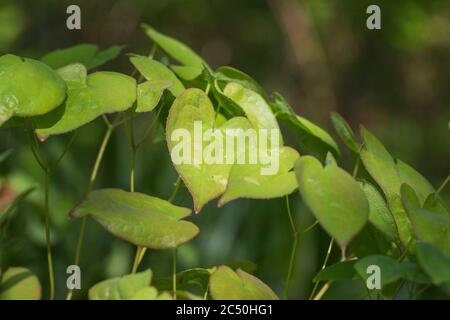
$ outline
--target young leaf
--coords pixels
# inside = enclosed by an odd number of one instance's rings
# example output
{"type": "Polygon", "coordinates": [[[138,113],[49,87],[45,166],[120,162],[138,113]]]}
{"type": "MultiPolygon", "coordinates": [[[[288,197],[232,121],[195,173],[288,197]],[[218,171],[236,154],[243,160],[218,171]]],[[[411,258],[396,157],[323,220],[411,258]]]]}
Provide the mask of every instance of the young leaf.
{"type": "Polygon", "coordinates": [[[36,119],[37,124],[37,128],[36,132],[40,139],[45,140],[48,136],[66,133],[76,129],[93,120],[103,114],[124,111],[131,107],[136,99],[136,83],[135,79],[119,73],[111,72],[97,72],[87,76],[86,85],[81,87],[73,87],[68,89],[65,104],[51,113],[36,119]]]}
{"type": "Polygon", "coordinates": [[[150,112],[158,105],[165,90],[169,88],[173,85],[173,82],[168,80],[151,80],[142,83],[137,86],[137,104],[135,112],[150,112]]]}
{"type": "Polygon", "coordinates": [[[363,278],[366,283],[367,279],[373,274],[367,272],[369,266],[374,265],[380,267],[380,272],[381,280],[380,278],[381,286],[383,287],[400,279],[405,277],[412,271],[416,270],[415,264],[408,262],[400,263],[392,258],[387,256],[379,255],[373,255],[371,256],[367,256],[357,261],[354,266],[355,269],[361,278],[363,278]]]}
{"type": "Polygon", "coordinates": [[[353,279],[356,275],[354,267],[356,260],[351,260],[349,261],[345,261],[334,264],[329,266],[317,273],[313,280],[314,282],[323,281],[347,280],[353,279]]]}
{"type": "Polygon", "coordinates": [[[131,299],[141,290],[148,287],[151,283],[152,273],[150,269],[149,270],[135,274],[131,274],[102,281],[103,282],[98,283],[89,289],[88,295],[90,300],[127,300],[131,299]]]}
{"type": "Polygon", "coordinates": [[[168,89],[175,97],[184,91],[184,86],[181,82],[171,70],[161,63],[157,61],[147,57],[141,56],[134,56],[130,58],[131,62],[139,72],[143,75],[146,80],[156,80],[171,81],[172,85],[168,89]]]}
{"type": "Polygon", "coordinates": [[[231,82],[238,83],[245,88],[255,92],[262,96],[267,101],[267,96],[265,92],[259,84],[255,80],[245,73],[235,68],[227,66],[225,66],[217,69],[214,74],[215,79],[220,82],[224,82],[228,83],[231,82]]]}
{"type": "Polygon", "coordinates": [[[338,242],[341,247],[346,247],[350,241],[363,227],[367,221],[369,213],[369,206],[364,193],[359,184],[354,180],[352,176],[337,166],[330,165],[323,168],[321,163],[315,158],[311,156],[303,156],[298,159],[295,165],[295,171],[298,183],[300,194],[323,228],[338,242]]]}
{"type": "Polygon", "coordinates": [[[252,127],[247,119],[242,117],[235,117],[220,125],[215,122],[215,111],[207,95],[203,91],[193,88],[187,90],[177,97],[170,109],[166,129],[166,139],[173,162],[175,157],[186,158],[187,161],[182,161],[174,164],[184,183],[193,197],[195,210],[197,214],[206,203],[223,193],[226,187],[229,174],[232,164],[222,163],[224,164],[215,163],[209,164],[204,161],[201,161],[205,151],[202,142],[202,136],[197,136],[215,127],[215,135],[210,139],[220,146],[218,148],[223,156],[226,155],[224,139],[226,139],[226,129],[242,129],[244,131],[252,127]],[[196,134],[195,123],[200,124],[202,132],[196,134]],[[187,136],[177,136],[181,129],[187,136]],[[191,137],[196,140],[191,142],[191,137]]]}
{"type": "Polygon", "coordinates": [[[136,245],[154,249],[166,249],[175,248],[195,237],[199,231],[197,227],[193,223],[186,221],[180,220],[190,215],[190,209],[175,206],[164,200],[146,195],[141,193],[132,193],[117,189],[102,189],[91,192],[84,201],[70,212],[71,218],[78,218],[83,216],[90,215],[98,222],[110,232],[116,236],[132,243],[136,245]]]}
{"type": "Polygon", "coordinates": [[[429,243],[425,242],[418,242],[416,245],[416,256],[418,261],[420,265],[424,270],[430,277],[435,285],[450,284],[450,256],[444,254],[444,252],[437,247],[429,243]]]}
{"type": "Polygon", "coordinates": [[[276,92],[272,94],[273,101],[270,105],[277,118],[281,121],[291,130],[295,133],[299,141],[301,147],[302,147],[313,153],[321,159],[325,159],[327,152],[331,151],[336,158],[340,157],[340,152],[336,143],[328,133],[310,121],[295,114],[292,108],[284,98],[280,94],[276,92]]]}
{"type": "Polygon", "coordinates": [[[149,25],[143,24],[143,28],[146,34],[162,49],[169,55],[184,65],[188,66],[197,67],[202,69],[206,62],[191,49],[187,46],[181,42],[175,39],[165,35],[157,31],[149,25]]]}
{"type": "Polygon", "coordinates": [[[279,168],[277,174],[267,175],[261,175],[262,168],[267,166],[260,163],[252,164],[236,164],[232,167],[228,181],[227,187],[218,204],[220,206],[238,198],[267,199],[281,197],[291,193],[297,189],[297,183],[293,169],[295,161],[300,157],[297,151],[288,147],[281,147],[278,155],[274,155],[279,160],[279,168]]]}
{"type": "Polygon", "coordinates": [[[351,151],[355,154],[359,154],[359,145],[356,140],[354,133],[350,126],[345,120],[344,118],[337,113],[333,112],[331,114],[331,119],[334,127],[336,131],[342,140],[351,151]]]}
{"type": "Polygon", "coordinates": [[[239,269],[235,272],[230,268],[226,266],[221,266],[211,275],[209,287],[212,298],[216,300],[278,300],[278,298],[270,288],[259,279],[239,269]]]}
{"type": "Polygon", "coordinates": [[[77,63],[73,63],[75,64],[70,64],[60,68],[56,70],[59,76],[66,82],[67,88],[71,89],[79,87],[86,87],[87,71],[84,65],[77,63]]]}
{"type": "Polygon", "coordinates": [[[65,98],[66,84],[56,72],[46,65],[38,61],[30,59],[25,59],[12,55],[4,55],[0,57],[0,126],[9,119],[14,116],[27,117],[44,114],[52,110],[61,104],[65,98]]]}
{"type": "Polygon", "coordinates": [[[403,205],[407,212],[417,239],[428,242],[440,248],[445,254],[450,255],[450,218],[442,215],[433,213],[421,208],[418,197],[415,194],[414,190],[408,184],[403,184],[401,188],[401,198],[403,205]]]}
{"type": "Polygon", "coordinates": [[[41,286],[38,278],[29,270],[25,268],[21,267],[10,267],[3,275],[0,284],[0,300],[41,300],[41,286]]]}

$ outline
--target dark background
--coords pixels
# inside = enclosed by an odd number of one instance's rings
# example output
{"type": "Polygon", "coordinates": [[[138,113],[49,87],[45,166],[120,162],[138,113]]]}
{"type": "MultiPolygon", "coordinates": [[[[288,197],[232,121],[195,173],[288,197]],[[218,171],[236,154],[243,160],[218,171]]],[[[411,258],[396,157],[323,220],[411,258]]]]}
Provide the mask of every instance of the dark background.
{"type": "MultiPolygon", "coordinates": [[[[277,90],[287,97],[298,113],[325,128],[338,140],[331,127],[329,112],[336,111],[343,115],[357,132],[362,124],[380,138],[393,155],[413,165],[437,187],[449,173],[450,153],[449,127],[450,109],[450,1],[441,0],[377,1],[353,0],[255,0],[249,1],[197,0],[123,1],[0,0],[0,54],[8,53],[37,58],[49,51],[81,43],[93,43],[105,48],[115,44],[126,44],[125,53],[148,54],[152,43],[140,29],[140,23],[144,22],[187,43],[214,67],[231,65],[253,76],[269,92],[277,90]],[[69,4],[79,4],[82,12],[82,30],[68,31],[65,24],[69,4]],[[366,7],[375,3],[381,7],[382,29],[371,31],[366,28],[366,7]]],[[[217,210],[212,201],[194,220],[201,229],[200,236],[179,250],[178,270],[200,266],[205,267],[249,259],[257,264],[256,275],[266,282],[281,296],[287,271],[292,239],[284,198],[268,201],[237,200],[217,210]]],[[[82,199],[104,130],[100,119],[81,129],[73,146],[52,177],[50,194],[53,244],[58,298],[65,297],[65,269],[73,260],[79,224],[66,218],[70,208],[82,199]]],[[[6,242],[1,244],[2,256],[1,267],[26,266],[36,272],[47,290],[47,270],[42,201],[42,190],[38,189],[21,208],[10,229],[6,242]]],[[[81,261],[84,290],[75,297],[83,297],[88,287],[103,279],[129,272],[134,254],[134,247],[111,236],[93,221],[89,221],[81,261]]],[[[170,195],[177,177],[169,157],[166,145],[155,137],[147,142],[138,152],[136,190],[164,198],[170,195]]],[[[0,151],[13,147],[13,155],[1,169],[1,185],[9,184],[17,193],[31,185],[41,186],[43,177],[27,145],[25,131],[2,128],[0,132],[0,151]]],[[[289,298],[307,298],[312,288],[311,279],[322,263],[330,239],[319,227],[301,239],[289,298]]],[[[102,165],[96,187],[116,187],[128,189],[130,152],[124,128],[115,131],[102,165]]],[[[150,251],[140,267],[151,267],[156,277],[171,275],[171,252],[150,251]]],[[[332,286],[326,298],[355,298],[364,293],[360,284],[344,282],[332,286]]],[[[45,152],[55,159],[71,135],[50,138],[44,145],[45,152]]],[[[100,68],[131,74],[133,68],[124,54],[100,68]]],[[[306,211],[296,192],[290,199],[297,219],[306,211]]],[[[174,202],[179,205],[192,206],[190,195],[183,188],[174,202]]],[[[351,170],[353,162],[343,146],[343,167],[351,170]]],[[[151,117],[142,117],[138,125],[147,126],[151,117]]],[[[339,252],[333,252],[331,262],[338,260],[339,252]]]]}

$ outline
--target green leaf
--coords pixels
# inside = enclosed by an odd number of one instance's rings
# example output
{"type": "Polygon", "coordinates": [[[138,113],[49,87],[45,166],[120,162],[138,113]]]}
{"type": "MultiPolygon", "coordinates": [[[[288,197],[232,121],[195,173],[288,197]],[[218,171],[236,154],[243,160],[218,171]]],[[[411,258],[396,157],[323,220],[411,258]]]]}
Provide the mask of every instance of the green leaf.
{"type": "Polygon", "coordinates": [[[425,242],[418,242],[416,246],[416,256],[418,261],[420,265],[424,270],[430,277],[435,285],[450,284],[450,257],[437,247],[429,243],[425,242]]]}
{"type": "Polygon", "coordinates": [[[95,119],[102,114],[124,111],[131,107],[136,99],[136,82],[134,78],[119,73],[111,72],[97,72],[87,76],[86,82],[85,86],[68,88],[66,103],[51,113],[36,119],[37,124],[37,128],[36,132],[41,140],[45,140],[48,136],[66,133],[76,129],[81,126],[95,119]]]}
{"type": "Polygon", "coordinates": [[[381,255],[371,255],[358,260],[355,264],[354,267],[361,278],[363,278],[365,282],[373,274],[367,272],[369,266],[374,265],[380,267],[381,285],[383,287],[400,279],[405,277],[412,271],[416,270],[416,266],[412,263],[407,262],[401,263],[390,257],[381,255]]]}
{"type": "Polygon", "coordinates": [[[428,211],[448,217],[450,217],[450,213],[448,209],[446,204],[440,196],[440,195],[436,193],[433,193],[428,195],[423,204],[423,209],[427,210],[428,211]]]}
{"type": "MultiPolygon", "coordinates": [[[[240,106],[245,113],[250,122],[255,129],[265,129],[269,130],[274,129],[280,131],[278,123],[271,109],[264,98],[256,92],[247,88],[236,82],[229,82],[224,89],[224,94],[240,106]]],[[[282,145],[282,138],[280,133],[280,145],[282,145]]]]}
{"type": "Polygon", "coordinates": [[[146,34],[162,49],[169,55],[184,65],[189,66],[201,68],[207,63],[190,48],[181,42],[175,39],[165,35],[157,31],[149,25],[143,24],[143,28],[146,34]]]}
{"type": "Polygon", "coordinates": [[[331,114],[331,119],[334,127],[336,131],[341,139],[351,151],[355,154],[359,154],[359,145],[356,140],[353,130],[343,117],[337,113],[333,112],[331,114]]]}
{"type": "Polygon", "coordinates": [[[3,210],[0,211],[0,231],[3,224],[4,226],[5,221],[9,220],[15,214],[16,210],[18,207],[22,202],[30,193],[34,191],[35,187],[31,187],[18,194],[15,198],[5,209],[1,208],[0,206],[0,209],[3,209],[3,210]]]}
{"type": "Polygon", "coordinates": [[[394,241],[397,237],[397,231],[395,222],[393,217],[383,197],[374,186],[367,182],[361,183],[361,185],[369,204],[369,222],[374,225],[375,228],[380,231],[390,239],[394,241]]]}
{"type": "Polygon", "coordinates": [[[225,193],[222,196],[218,205],[221,206],[229,202],[238,198],[264,199],[268,199],[280,197],[290,194],[297,189],[297,182],[293,169],[295,161],[300,157],[297,151],[288,147],[281,147],[278,155],[274,155],[273,159],[278,159],[279,163],[279,168],[276,174],[261,175],[262,169],[268,166],[263,165],[259,162],[255,164],[235,164],[231,169],[225,193]]]}
{"type": "Polygon", "coordinates": [[[211,275],[209,287],[212,298],[216,300],[277,300],[278,298],[272,290],[265,284],[257,278],[239,269],[235,272],[230,268],[226,266],[221,266],[211,275]]]}
{"type": "MultiPolygon", "coordinates": [[[[200,288],[202,293],[207,289],[211,273],[216,269],[214,268],[210,269],[198,268],[194,268],[178,272],[176,275],[177,290],[188,290],[194,287],[200,288]]],[[[173,279],[171,275],[170,277],[166,277],[155,280],[153,284],[158,290],[172,290],[173,286],[173,279]]]]}
{"type": "Polygon", "coordinates": [[[222,155],[226,155],[224,139],[226,139],[225,129],[230,129],[237,128],[245,130],[251,128],[251,125],[247,119],[242,117],[235,117],[220,125],[215,123],[215,112],[211,102],[206,94],[198,89],[192,88],[185,91],[177,97],[170,109],[167,120],[166,133],[166,138],[173,163],[175,156],[188,158],[183,162],[174,164],[184,183],[193,197],[195,211],[198,213],[205,204],[223,193],[226,187],[228,178],[232,163],[219,164],[215,163],[209,164],[204,161],[200,161],[203,157],[205,149],[203,145],[199,145],[202,136],[197,136],[215,127],[215,131],[216,136],[212,137],[211,146],[216,143],[220,146],[217,148],[223,151],[222,155]],[[195,132],[195,123],[200,123],[199,133],[195,132]],[[178,130],[181,130],[189,136],[174,136],[181,132],[178,130]],[[195,140],[191,142],[191,138],[195,140]]]}
{"type": "Polygon", "coordinates": [[[73,63],[75,64],[70,64],[60,68],[56,70],[60,77],[65,81],[67,86],[70,89],[75,88],[86,87],[87,71],[84,65],[77,63],[73,63]]]}
{"type": "Polygon", "coordinates": [[[400,176],[402,183],[406,183],[412,187],[415,191],[421,203],[424,203],[425,199],[431,194],[436,192],[434,188],[428,181],[425,177],[424,177],[412,167],[399,159],[396,159],[396,166],[400,176]]]}
{"type": "Polygon", "coordinates": [[[0,300],[41,300],[41,286],[38,278],[29,270],[25,268],[21,267],[11,267],[4,273],[0,283],[0,300]]]}
{"type": "Polygon", "coordinates": [[[110,232],[116,236],[132,243],[136,245],[154,249],[163,249],[176,248],[182,244],[190,240],[198,234],[199,230],[193,223],[186,221],[180,220],[190,215],[191,210],[186,208],[175,206],[164,200],[146,195],[141,193],[132,193],[117,189],[102,189],[91,192],[83,202],[71,211],[70,216],[74,218],[90,215],[110,232]]]}
{"type": "Polygon", "coordinates": [[[1,164],[7,160],[11,155],[13,151],[13,149],[9,149],[0,153],[0,164],[1,164]]]}
{"type": "Polygon", "coordinates": [[[158,291],[156,288],[152,287],[147,287],[140,289],[136,294],[131,297],[130,300],[157,300],[158,295],[158,291]]]}
{"type": "Polygon", "coordinates": [[[272,109],[275,114],[277,119],[284,123],[289,129],[295,133],[299,141],[301,147],[313,153],[321,159],[325,159],[327,152],[332,152],[335,157],[339,159],[340,153],[339,149],[333,138],[324,130],[310,121],[302,117],[297,115],[289,104],[280,94],[276,92],[272,94],[273,98],[273,102],[270,104],[272,109]]]}
{"type": "Polygon", "coordinates": [[[349,261],[345,261],[341,262],[331,265],[320,271],[316,275],[313,280],[314,282],[325,281],[348,280],[350,280],[354,278],[356,274],[354,267],[356,260],[351,260],[349,261]]]}
{"type": "Polygon", "coordinates": [[[325,161],[325,165],[333,165],[338,166],[337,161],[331,152],[327,152],[326,158],[325,161]]]}
{"type": "Polygon", "coordinates": [[[445,254],[450,255],[450,218],[446,216],[435,214],[424,209],[420,208],[419,200],[412,188],[406,184],[403,184],[401,188],[401,198],[403,205],[406,210],[411,221],[415,236],[419,240],[428,242],[440,248],[445,254]]]}
{"type": "Polygon", "coordinates": [[[83,64],[88,70],[99,66],[107,62],[116,58],[120,53],[124,47],[122,46],[113,46],[103,51],[98,52],[98,46],[91,44],[80,44],[70,47],[56,50],[49,53],[42,57],[41,61],[55,69],[63,67],[70,64],[77,63],[83,64]]]}
{"type": "Polygon", "coordinates": [[[143,75],[146,80],[156,80],[171,81],[172,85],[168,89],[175,97],[184,91],[184,86],[181,82],[171,70],[161,63],[157,61],[147,57],[141,56],[134,56],[130,58],[131,62],[139,72],[143,75]]]}
{"type": "Polygon", "coordinates": [[[227,66],[224,66],[219,68],[215,71],[214,76],[217,81],[227,83],[231,82],[238,83],[245,88],[255,92],[267,100],[267,95],[263,89],[255,80],[245,73],[235,68],[227,66]]]}
{"type": "Polygon", "coordinates": [[[88,295],[90,300],[126,300],[133,299],[138,292],[143,289],[148,287],[151,283],[152,273],[150,269],[143,272],[127,275],[106,280],[98,283],[89,289],[88,295]]]}
{"type": "Polygon", "coordinates": [[[204,69],[199,67],[193,66],[187,66],[171,65],[170,68],[174,71],[177,76],[184,80],[190,81],[195,79],[201,75],[203,70],[204,69]]]}
{"type": "Polygon", "coordinates": [[[367,221],[369,213],[369,205],[365,195],[359,184],[354,180],[352,176],[337,166],[329,165],[323,168],[321,163],[315,158],[311,156],[303,156],[295,163],[295,171],[298,183],[300,194],[321,225],[338,243],[341,247],[345,247],[350,241],[363,227],[367,221]]]}
{"type": "Polygon", "coordinates": [[[0,126],[9,119],[14,116],[27,117],[44,114],[52,110],[58,106],[64,101],[66,88],[64,81],[60,78],[56,72],[46,65],[38,61],[30,59],[25,59],[12,55],[4,55],[0,57],[0,126]]]}
{"type": "Polygon", "coordinates": [[[168,80],[151,80],[142,83],[138,85],[137,90],[137,106],[135,112],[150,112],[158,105],[165,90],[169,88],[173,85],[173,82],[168,80]]]}

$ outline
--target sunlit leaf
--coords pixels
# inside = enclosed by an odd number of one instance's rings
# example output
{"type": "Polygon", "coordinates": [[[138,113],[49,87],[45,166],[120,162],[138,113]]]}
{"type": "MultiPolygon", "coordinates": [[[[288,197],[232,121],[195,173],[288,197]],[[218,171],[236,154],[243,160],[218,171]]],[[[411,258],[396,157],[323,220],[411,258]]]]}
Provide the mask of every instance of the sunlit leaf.
{"type": "Polygon", "coordinates": [[[70,214],[72,218],[78,218],[83,216],[90,215],[111,233],[118,237],[137,245],[154,249],[164,249],[175,248],[190,240],[198,234],[199,230],[193,223],[187,221],[181,220],[189,215],[192,210],[173,205],[167,201],[140,193],[132,193],[117,189],[102,189],[91,192],[83,202],[72,210],[70,214]]]}
{"type": "Polygon", "coordinates": [[[335,129],[341,139],[351,151],[355,154],[359,154],[359,145],[356,140],[354,133],[350,126],[345,120],[344,118],[337,113],[333,112],[331,114],[331,119],[335,129]]]}
{"type": "Polygon", "coordinates": [[[111,72],[97,72],[87,76],[86,82],[85,86],[69,88],[67,92],[67,98],[64,104],[50,113],[36,119],[37,124],[37,128],[36,132],[40,139],[45,140],[48,136],[66,133],[86,124],[103,114],[124,111],[131,107],[136,99],[136,82],[134,78],[119,73],[111,72]]]}
{"type": "Polygon", "coordinates": [[[201,68],[207,63],[190,48],[181,42],[171,37],[165,35],[157,31],[152,27],[143,23],[143,28],[146,34],[163,50],[169,55],[176,60],[184,65],[189,66],[201,68]]]}
{"type": "Polygon", "coordinates": [[[171,65],[170,67],[181,79],[188,80],[193,80],[200,76],[202,74],[203,68],[198,67],[194,66],[176,65],[171,65]]]}
{"type": "Polygon", "coordinates": [[[25,268],[21,267],[10,267],[3,275],[0,284],[0,300],[41,300],[41,286],[38,278],[29,270],[25,268]]]}
{"type": "Polygon", "coordinates": [[[146,80],[154,80],[171,81],[172,85],[168,89],[175,97],[179,95],[184,90],[184,86],[181,82],[171,70],[161,63],[157,61],[147,57],[141,56],[134,56],[130,58],[131,62],[139,72],[143,75],[146,80]]]}
{"type": "Polygon", "coordinates": [[[165,90],[169,88],[173,85],[173,82],[168,80],[151,80],[142,83],[137,86],[137,106],[135,112],[150,112],[158,105],[165,90]]]}
{"type": "Polygon", "coordinates": [[[134,298],[137,293],[141,290],[148,287],[150,285],[152,277],[152,273],[150,269],[146,271],[142,272],[109,279],[98,283],[89,289],[88,295],[90,300],[128,300],[134,298]]]}
{"type": "Polygon", "coordinates": [[[323,228],[338,242],[340,246],[345,247],[350,241],[364,226],[369,216],[369,205],[365,195],[359,184],[354,180],[352,176],[340,168],[334,165],[329,165],[324,168],[320,162],[315,158],[311,156],[303,156],[295,163],[295,171],[301,196],[315,216],[323,228]]]}
{"type": "Polygon", "coordinates": [[[52,110],[61,104],[65,97],[66,87],[65,82],[60,78],[56,72],[46,65],[38,61],[30,59],[25,59],[12,55],[0,56],[0,126],[9,119],[14,116],[27,117],[44,114],[52,110]]]}
{"type": "Polygon", "coordinates": [[[217,81],[229,83],[230,82],[238,83],[245,88],[246,88],[257,93],[265,99],[267,99],[267,95],[259,84],[255,80],[245,73],[235,68],[227,66],[224,66],[219,68],[215,71],[214,76],[217,81]]]}
{"type": "Polygon", "coordinates": [[[212,298],[216,300],[277,300],[278,298],[272,290],[265,284],[257,278],[239,269],[235,272],[230,268],[226,266],[221,266],[211,275],[209,287],[212,298]]]}

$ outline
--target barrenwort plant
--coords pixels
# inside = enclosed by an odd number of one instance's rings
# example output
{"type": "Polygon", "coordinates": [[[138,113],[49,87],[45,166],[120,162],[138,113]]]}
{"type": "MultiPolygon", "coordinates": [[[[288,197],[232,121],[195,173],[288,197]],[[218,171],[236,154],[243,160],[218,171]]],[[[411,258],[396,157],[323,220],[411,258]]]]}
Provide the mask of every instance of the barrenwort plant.
{"type": "MultiPolygon", "coordinates": [[[[414,168],[393,156],[374,135],[362,127],[359,142],[351,128],[340,115],[333,113],[331,119],[337,133],[353,156],[354,168],[350,173],[341,168],[341,152],[331,135],[307,119],[297,114],[282,95],[276,92],[269,94],[251,77],[235,68],[224,66],[214,70],[198,55],[182,43],[144,24],[143,29],[154,45],[147,56],[129,54],[129,60],[136,70],[130,75],[107,71],[88,72],[119,56],[124,47],[115,46],[101,52],[95,45],[84,44],[52,52],[37,60],[7,54],[0,57],[0,125],[19,134],[27,134],[30,149],[44,176],[43,186],[48,277],[44,283],[49,289],[49,300],[56,298],[49,210],[49,188],[52,176],[84,125],[101,116],[105,125],[104,132],[84,195],[68,214],[80,227],[73,263],[83,269],[82,252],[87,249],[84,242],[87,218],[95,220],[108,232],[136,246],[136,251],[130,274],[104,280],[89,289],[88,299],[278,299],[277,294],[243,265],[222,265],[209,268],[197,268],[176,272],[177,249],[202,231],[188,219],[193,210],[173,204],[178,190],[185,186],[191,195],[195,213],[200,215],[205,204],[216,200],[219,207],[240,198],[259,199],[284,198],[293,238],[290,261],[286,268],[284,298],[288,300],[290,283],[294,272],[297,249],[303,235],[319,225],[331,238],[321,269],[312,280],[315,284],[309,299],[321,299],[336,280],[363,281],[368,290],[365,298],[395,299],[401,288],[408,288],[409,298],[414,299],[430,287],[437,287],[450,296],[450,211],[440,195],[449,181],[449,177],[436,189],[414,168]],[[170,198],[162,199],[135,190],[136,156],[143,143],[159,126],[163,126],[169,154],[179,177],[170,198]],[[95,182],[113,131],[120,126],[125,126],[130,148],[129,189],[106,188],[96,189],[95,182]],[[171,249],[173,257],[173,272],[170,278],[154,278],[151,270],[142,264],[146,251],[171,249]],[[42,151],[45,141],[59,135],[71,135],[66,146],[55,161],[42,151]],[[298,192],[315,220],[306,226],[305,213],[297,226],[295,213],[291,209],[289,195],[298,192]],[[144,113],[154,114],[143,135],[137,135],[134,121],[144,113]],[[280,126],[289,130],[298,141],[296,148],[285,145],[280,126]],[[334,247],[340,248],[341,261],[332,265],[327,264],[334,247]],[[275,170],[265,174],[266,160],[276,160],[275,170]],[[198,122],[203,130],[201,142],[190,139],[198,135],[198,122]],[[193,157],[193,161],[175,161],[174,154],[188,160],[193,157]],[[251,136],[257,130],[274,134],[251,136]],[[197,161],[197,154],[211,160],[197,161]],[[210,159],[225,159],[221,164],[210,159]],[[253,144],[245,144],[253,138],[253,144]]],[[[28,268],[11,267],[1,272],[0,299],[41,299],[41,282],[28,268]]],[[[4,241],[5,232],[19,204],[34,190],[29,188],[5,206],[0,206],[0,241],[4,241]]],[[[0,163],[11,155],[10,150],[0,154],[0,163]]],[[[65,298],[71,299],[74,291],[69,289],[65,298]]]]}

